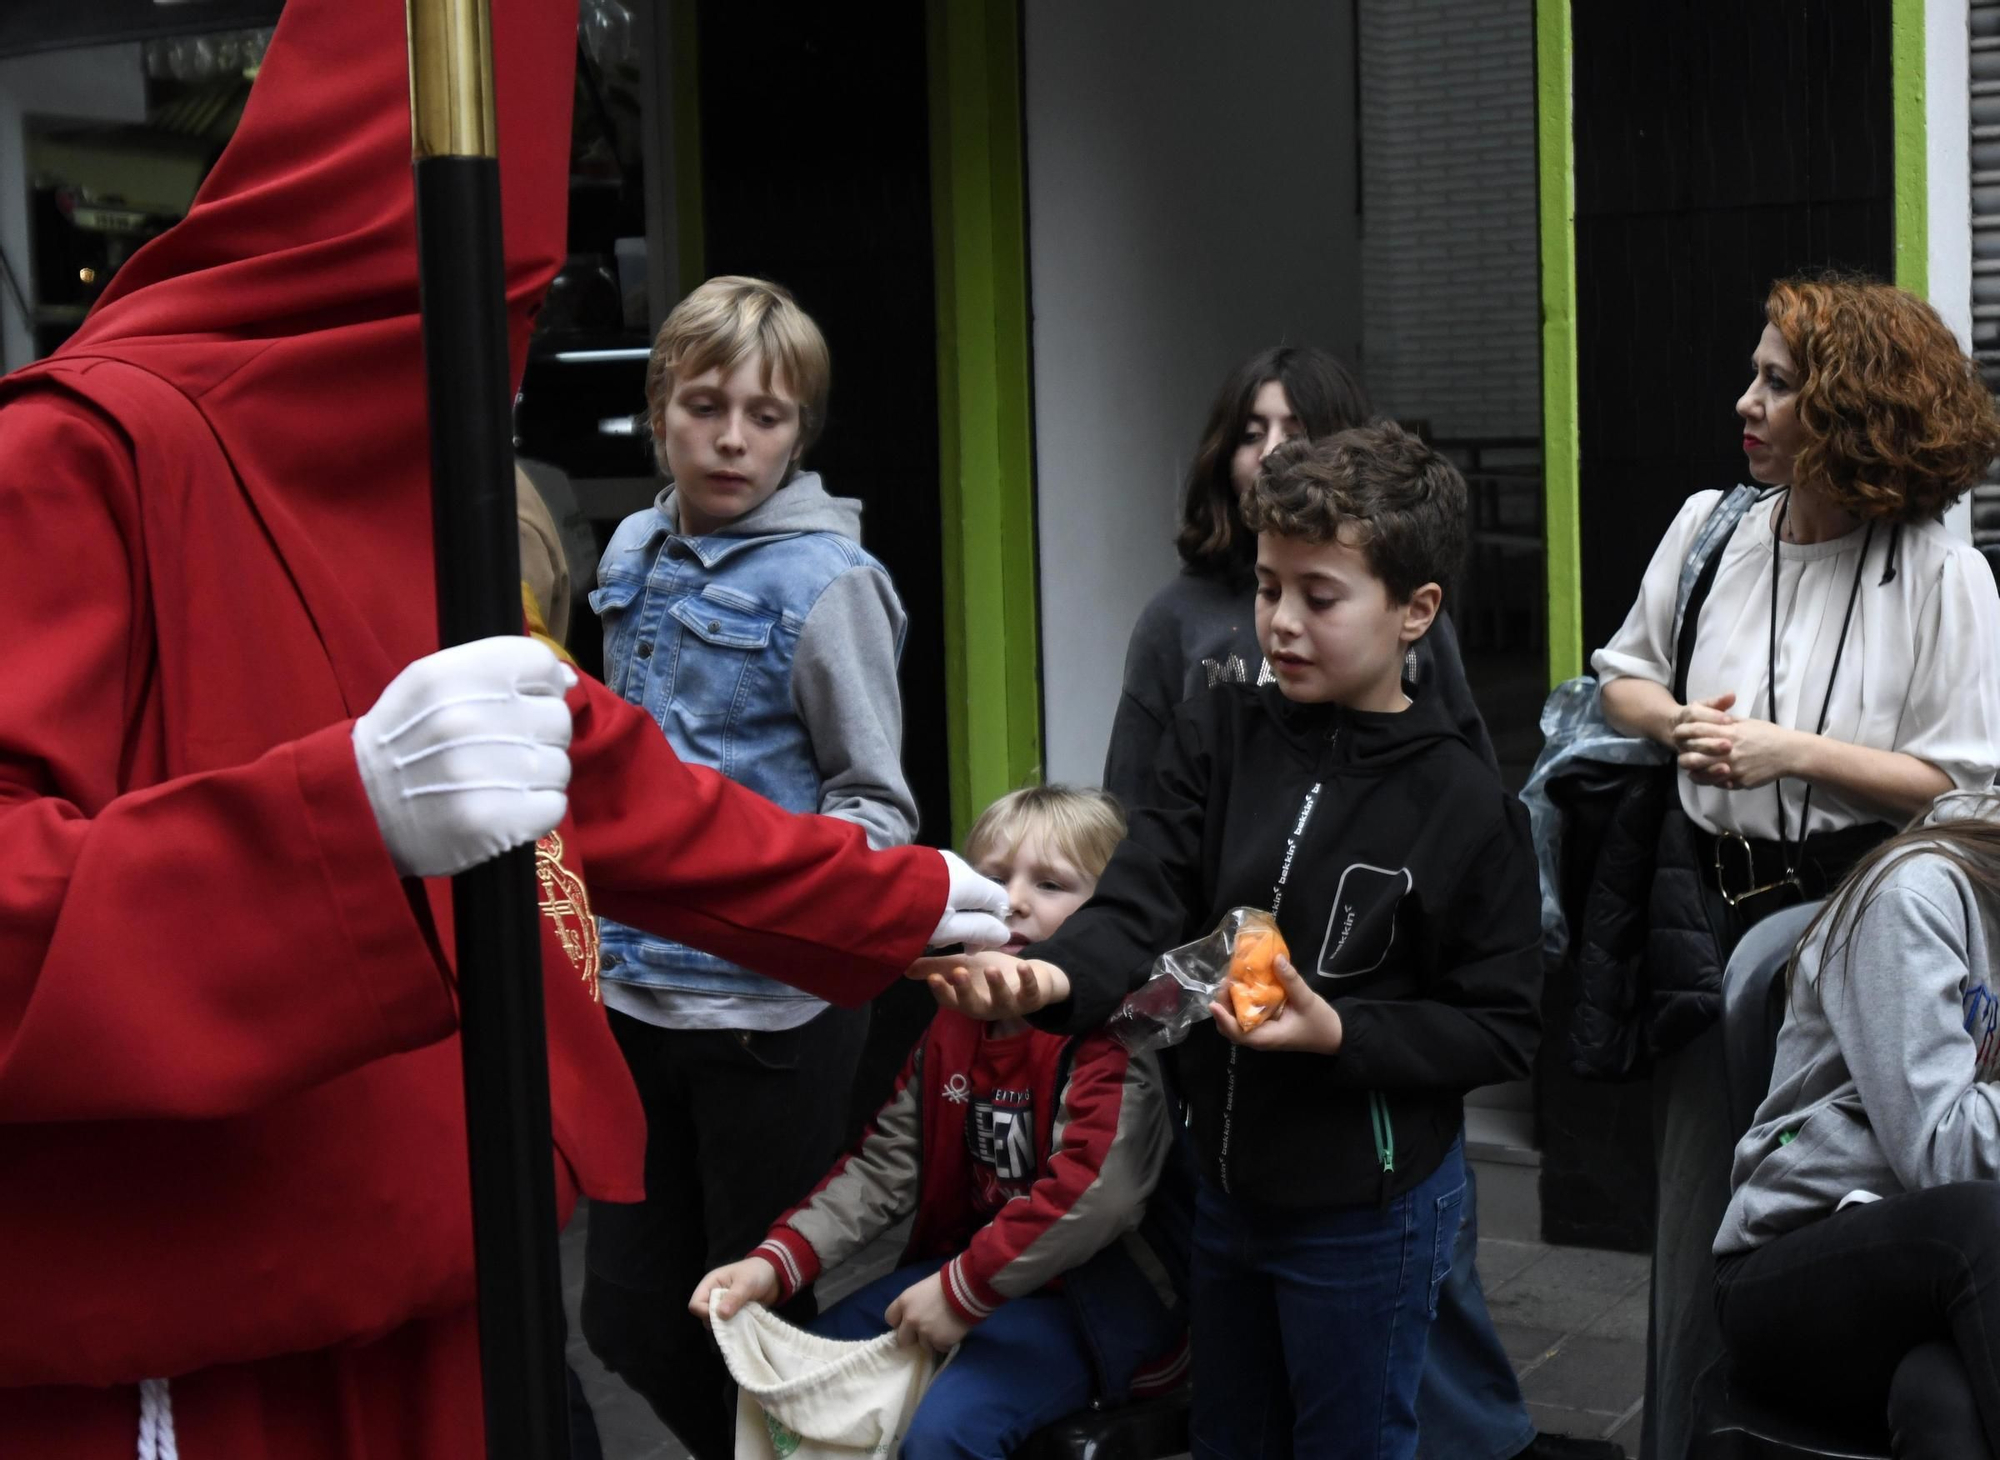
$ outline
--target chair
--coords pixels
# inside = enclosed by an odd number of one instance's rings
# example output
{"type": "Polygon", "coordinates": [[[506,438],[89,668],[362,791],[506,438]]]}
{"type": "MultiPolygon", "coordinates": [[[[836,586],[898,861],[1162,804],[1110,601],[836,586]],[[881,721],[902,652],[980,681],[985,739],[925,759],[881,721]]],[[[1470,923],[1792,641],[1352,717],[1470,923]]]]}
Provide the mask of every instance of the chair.
{"type": "Polygon", "coordinates": [[[1171,1393],[1100,1409],[1096,1404],[1036,1431],[1013,1455],[1013,1460],[1164,1460],[1189,1450],[1189,1389],[1185,1385],[1171,1393]]]}
{"type": "MultiPolygon", "coordinates": [[[[1748,1130],[1768,1088],[1789,985],[1785,975],[1795,945],[1823,904],[1815,902],[1782,910],[1749,929],[1733,952],[1723,977],[1723,1044],[1731,1129],[1736,1138],[1748,1130]]],[[[1701,1377],[1694,1399],[1695,1460],[1888,1460],[1889,1444],[1886,1432],[1859,1435],[1809,1414],[1795,1412],[1745,1382],[1725,1355],[1701,1377]]]]}
{"type": "Polygon", "coordinates": [[[1768,1090],[1788,984],[1783,976],[1797,943],[1823,904],[1816,901],[1780,910],[1750,928],[1739,941],[1723,974],[1723,1040],[1732,1133],[1736,1139],[1748,1130],[1768,1090]]]}

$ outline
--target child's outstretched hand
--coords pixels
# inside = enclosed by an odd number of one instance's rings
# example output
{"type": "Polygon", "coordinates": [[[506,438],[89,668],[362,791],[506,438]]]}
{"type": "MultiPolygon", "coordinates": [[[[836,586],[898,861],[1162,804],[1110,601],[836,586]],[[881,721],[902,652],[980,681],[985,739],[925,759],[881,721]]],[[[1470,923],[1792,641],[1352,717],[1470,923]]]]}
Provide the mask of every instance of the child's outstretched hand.
{"type": "Polygon", "coordinates": [[[733,1316],[746,1302],[757,1301],[769,1306],[780,1296],[780,1285],[776,1269],[765,1259],[753,1256],[711,1271],[699,1283],[689,1303],[689,1312],[705,1322],[709,1321],[712,1307],[716,1316],[726,1319],[733,1316]]]}
{"type": "Polygon", "coordinates": [[[1330,1054],[1338,1052],[1343,1040],[1343,1026],[1338,1012],[1307,984],[1286,957],[1277,958],[1273,967],[1286,996],[1284,1005],[1253,1030],[1245,1033],[1226,1000],[1212,1002],[1209,1007],[1218,1028],[1230,1042],[1258,1049],[1290,1049],[1330,1054]]]}
{"type": "Polygon", "coordinates": [[[909,1287],[891,1303],[885,1314],[885,1321],[897,1332],[899,1343],[905,1346],[921,1341],[939,1353],[945,1353],[962,1341],[972,1326],[954,1310],[944,1296],[941,1270],[909,1287]]]}
{"type": "Polygon", "coordinates": [[[1020,1017],[1070,997],[1070,983],[1062,968],[1039,960],[1026,960],[998,951],[922,958],[908,970],[906,977],[926,981],[938,1004],[984,1022],[1020,1017]]]}

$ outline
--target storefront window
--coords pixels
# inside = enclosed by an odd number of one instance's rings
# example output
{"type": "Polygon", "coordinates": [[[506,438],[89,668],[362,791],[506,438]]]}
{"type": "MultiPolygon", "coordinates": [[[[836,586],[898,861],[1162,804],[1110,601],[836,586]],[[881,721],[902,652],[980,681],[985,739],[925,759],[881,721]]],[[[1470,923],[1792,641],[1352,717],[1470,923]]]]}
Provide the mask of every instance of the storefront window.
{"type": "Polygon", "coordinates": [[[271,36],[269,27],[147,41],[137,55],[144,68],[144,120],[129,122],[82,122],[47,116],[29,117],[25,127],[35,352],[46,355],[67,339],[125,261],[143,244],[184,216],[201,182],[233,132],[271,36]]]}
{"type": "MultiPolygon", "coordinates": [[[[267,26],[155,38],[99,50],[106,64],[143,67],[143,117],[114,121],[87,119],[94,106],[88,97],[23,119],[29,232],[25,278],[16,279],[34,326],[35,354],[47,354],[67,339],[128,257],[187,213],[197,189],[234,132],[274,30],[267,26]]],[[[596,352],[644,340],[649,319],[641,136],[641,69],[637,20],[626,0],[582,0],[578,34],[569,220],[570,255],[538,320],[537,354],[596,352]]]]}
{"type": "Polygon", "coordinates": [[[644,478],[650,474],[650,453],[637,415],[643,404],[644,363],[649,341],[648,257],[641,129],[643,78],[637,20],[626,0],[581,0],[573,116],[568,258],[540,312],[517,417],[521,454],[584,478],[644,478]]]}

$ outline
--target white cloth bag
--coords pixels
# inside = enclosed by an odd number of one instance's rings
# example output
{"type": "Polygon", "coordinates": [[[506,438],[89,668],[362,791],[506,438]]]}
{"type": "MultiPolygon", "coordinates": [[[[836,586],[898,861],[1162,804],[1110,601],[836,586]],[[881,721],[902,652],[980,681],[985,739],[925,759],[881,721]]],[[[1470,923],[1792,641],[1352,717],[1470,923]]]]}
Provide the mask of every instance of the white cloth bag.
{"type": "Polygon", "coordinates": [[[893,1460],[905,1431],[940,1364],[939,1356],[922,1343],[901,1347],[894,1332],[866,1341],[839,1341],[812,1335],[779,1319],[760,1304],[751,1301],[729,1319],[713,1318],[712,1326],[723,1356],[740,1390],[735,1443],[735,1460],[854,1460],[854,1456],[893,1460]]]}

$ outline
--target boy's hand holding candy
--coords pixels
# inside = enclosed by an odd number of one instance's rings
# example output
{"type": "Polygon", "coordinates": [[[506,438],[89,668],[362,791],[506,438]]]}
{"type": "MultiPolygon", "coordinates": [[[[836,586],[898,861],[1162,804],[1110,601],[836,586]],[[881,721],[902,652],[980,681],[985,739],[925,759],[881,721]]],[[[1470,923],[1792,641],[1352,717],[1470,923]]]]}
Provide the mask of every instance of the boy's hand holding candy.
{"type": "Polygon", "coordinates": [[[1237,932],[1231,958],[1227,988],[1230,1002],[1240,1028],[1248,1034],[1283,1007],[1287,993],[1276,975],[1276,963],[1289,958],[1289,948],[1271,915],[1252,910],[1246,914],[1237,932]]]}
{"type": "Polygon", "coordinates": [[[1218,1028],[1230,1042],[1258,1049],[1293,1049],[1328,1054],[1338,1053],[1344,1039],[1343,1025],[1338,1012],[1307,984],[1285,956],[1276,957],[1272,967],[1285,996],[1283,1004],[1247,1032],[1236,1016],[1228,1001],[1215,1001],[1209,1007],[1218,1028]]]}
{"type": "Polygon", "coordinates": [[[1024,960],[1001,951],[924,958],[912,966],[905,977],[926,981],[938,1004],[975,1019],[991,1021],[1024,1016],[1070,997],[1069,977],[1055,965],[1038,960],[1024,960]]]}

